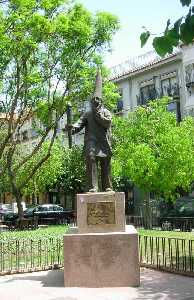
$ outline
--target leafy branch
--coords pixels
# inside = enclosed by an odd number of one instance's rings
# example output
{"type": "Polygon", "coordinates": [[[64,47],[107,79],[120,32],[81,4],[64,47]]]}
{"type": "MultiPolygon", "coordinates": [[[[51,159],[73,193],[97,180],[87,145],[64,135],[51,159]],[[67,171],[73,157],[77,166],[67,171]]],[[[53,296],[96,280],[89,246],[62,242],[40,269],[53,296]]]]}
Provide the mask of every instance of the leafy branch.
{"type": "MultiPolygon", "coordinates": [[[[172,25],[170,19],[168,20],[167,21],[166,27],[162,35],[158,36],[157,36],[153,39],[153,43],[152,43],[154,48],[159,55],[163,57],[164,56],[168,53],[171,54],[175,46],[176,48],[179,44],[181,42],[187,45],[193,42],[194,36],[194,6],[191,6],[191,0],[180,0],[181,3],[183,7],[185,6],[189,8],[188,12],[186,16],[183,16],[177,20],[172,25]]],[[[142,47],[146,44],[152,34],[147,28],[144,32],[142,32],[140,36],[141,46],[142,47]]]]}

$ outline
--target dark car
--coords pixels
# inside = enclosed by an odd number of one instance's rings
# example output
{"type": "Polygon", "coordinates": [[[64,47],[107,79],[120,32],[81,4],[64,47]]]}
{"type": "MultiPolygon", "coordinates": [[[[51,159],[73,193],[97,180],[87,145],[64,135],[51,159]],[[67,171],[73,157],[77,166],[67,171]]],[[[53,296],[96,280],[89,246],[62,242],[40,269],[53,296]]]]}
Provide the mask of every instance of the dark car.
{"type": "MultiPolygon", "coordinates": [[[[62,207],[58,205],[52,204],[42,204],[44,205],[39,205],[32,208],[29,208],[24,211],[24,218],[28,219],[29,218],[36,218],[39,224],[60,224],[71,223],[75,218],[75,211],[71,210],[66,210],[62,207]]],[[[12,214],[14,213],[6,215],[5,221],[13,221],[18,219],[18,214],[12,214]]]]}
{"type": "Polygon", "coordinates": [[[3,221],[6,214],[13,213],[12,207],[11,204],[4,204],[0,203],[0,220],[1,220],[3,221]]]}

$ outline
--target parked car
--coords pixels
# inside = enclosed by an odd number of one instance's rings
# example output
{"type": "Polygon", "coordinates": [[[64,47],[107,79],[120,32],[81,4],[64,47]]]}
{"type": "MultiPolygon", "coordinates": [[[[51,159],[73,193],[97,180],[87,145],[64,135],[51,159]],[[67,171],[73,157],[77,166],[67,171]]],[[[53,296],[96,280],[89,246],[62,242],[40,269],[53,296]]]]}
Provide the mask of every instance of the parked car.
{"type": "MultiPolygon", "coordinates": [[[[2,219],[3,220],[5,215],[8,214],[13,213],[17,213],[18,211],[17,207],[17,203],[15,202],[10,203],[4,204],[5,203],[0,203],[0,219],[2,219]]],[[[26,206],[25,202],[22,201],[21,203],[24,211],[25,209],[26,211],[26,206]]]]}
{"type": "MultiPolygon", "coordinates": [[[[52,224],[58,224],[71,223],[71,221],[75,219],[75,211],[71,210],[67,210],[62,207],[58,205],[52,204],[42,204],[44,205],[40,205],[30,208],[29,208],[24,211],[24,218],[37,218],[38,222],[38,223],[45,224],[43,223],[52,224]]],[[[15,221],[19,218],[17,213],[9,213],[11,214],[7,214],[4,220],[7,221],[15,221]]]]}
{"type": "Polygon", "coordinates": [[[0,203],[0,220],[4,221],[2,220],[4,220],[4,216],[9,213],[12,213],[13,212],[11,204],[4,204],[0,203]]]}

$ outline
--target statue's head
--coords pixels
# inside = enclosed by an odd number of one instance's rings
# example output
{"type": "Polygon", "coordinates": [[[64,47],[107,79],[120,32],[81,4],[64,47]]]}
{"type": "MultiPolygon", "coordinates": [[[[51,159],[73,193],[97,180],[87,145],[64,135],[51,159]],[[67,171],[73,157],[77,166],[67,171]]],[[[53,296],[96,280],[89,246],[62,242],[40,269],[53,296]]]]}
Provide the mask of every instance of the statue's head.
{"type": "Polygon", "coordinates": [[[99,108],[102,104],[102,99],[98,97],[93,97],[91,101],[92,103],[93,108],[97,108],[98,107],[99,108]]]}
{"type": "Polygon", "coordinates": [[[95,87],[92,99],[92,105],[94,105],[96,107],[100,106],[102,103],[102,78],[100,69],[98,68],[96,76],[95,87]]]}

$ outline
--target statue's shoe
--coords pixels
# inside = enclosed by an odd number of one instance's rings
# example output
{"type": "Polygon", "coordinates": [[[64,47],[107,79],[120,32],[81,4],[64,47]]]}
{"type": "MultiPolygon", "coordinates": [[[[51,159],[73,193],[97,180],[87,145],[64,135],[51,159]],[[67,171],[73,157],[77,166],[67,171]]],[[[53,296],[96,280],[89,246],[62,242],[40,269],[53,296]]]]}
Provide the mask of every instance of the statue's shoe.
{"type": "Polygon", "coordinates": [[[107,188],[106,191],[107,192],[111,192],[114,191],[110,188],[107,188]]]}
{"type": "Polygon", "coordinates": [[[93,188],[89,190],[89,193],[97,193],[97,189],[93,188]]]}

